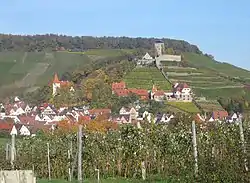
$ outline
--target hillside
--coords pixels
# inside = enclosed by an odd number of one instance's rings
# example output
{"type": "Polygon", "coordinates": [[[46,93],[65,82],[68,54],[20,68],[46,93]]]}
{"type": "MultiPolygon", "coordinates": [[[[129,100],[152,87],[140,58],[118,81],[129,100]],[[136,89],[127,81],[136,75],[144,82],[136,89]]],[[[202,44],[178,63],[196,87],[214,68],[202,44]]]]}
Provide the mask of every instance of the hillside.
{"type": "Polygon", "coordinates": [[[55,72],[61,75],[67,72],[72,72],[79,68],[83,68],[84,65],[104,59],[117,58],[122,56],[126,57],[128,55],[133,54],[133,50],[125,49],[127,50],[117,49],[100,49],[98,50],[89,50],[85,52],[69,52],[65,51],[55,52],[0,52],[0,95],[5,95],[10,93],[8,92],[14,92],[33,91],[40,86],[47,85],[52,78],[55,72]]]}
{"type": "Polygon", "coordinates": [[[185,67],[181,66],[165,66],[164,71],[168,76],[171,82],[175,83],[176,82],[184,82],[190,85],[193,89],[197,97],[198,96],[204,96],[208,98],[215,99],[222,97],[235,97],[237,94],[237,97],[242,96],[248,97],[248,93],[244,86],[247,82],[247,81],[250,76],[250,71],[234,66],[230,64],[218,62],[206,56],[192,53],[184,53],[185,63],[185,67]]]}
{"type": "Polygon", "coordinates": [[[167,90],[171,90],[172,85],[168,82],[166,80],[162,74],[156,67],[143,67],[141,68],[136,68],[125,76],[124,80],[128,88],[138,88],[150,90],[152,89],[153,85],[157,86],[158,88],[166,91],[167,90]]]}
{"type": "MultiPolygon", "coordinates": [[[[24,36],[16,35],[8,35],[0,34],[0,95],[9,94],[14,91],[32,91],[39,87],[47,84],[55,72],[61,75],[66,72],[72,72],[84,68],[84,65],[111,58],[117,59],[123,57],[127,59],[129,55],[134,56],[145,54],[146,51],[153,52],[153,44],[156,38],[139,38],[117,37],[91,37],[87,36],[81,37],[64,36],[51,34],[45,35],[24,36]]],[[[250,99],[250,96],[244,86],[250,82],[250,72],[241,68],[225,63],[218,62],[209,57],[202,54],[198,47],[182,40],[162,39],[166,46],[166,50],[172,50],[176,54],[182,54],[184,60],[181,65],[172,63],[174,62],[164,63],[164,71],[168,77],[170,82],[166,81],[162,74],[156,69],[134,69],[131,73],[127,73],[124,79],[129,87],[133,88],[137,87],[140,88],[151,89],[153,84],[164,90],[171,90],[171,83],[180,82],[184,82],[190,85],[197,97],[204,96],[210,99],[217,99],[220,97],[242,97],[250,99]]]]}

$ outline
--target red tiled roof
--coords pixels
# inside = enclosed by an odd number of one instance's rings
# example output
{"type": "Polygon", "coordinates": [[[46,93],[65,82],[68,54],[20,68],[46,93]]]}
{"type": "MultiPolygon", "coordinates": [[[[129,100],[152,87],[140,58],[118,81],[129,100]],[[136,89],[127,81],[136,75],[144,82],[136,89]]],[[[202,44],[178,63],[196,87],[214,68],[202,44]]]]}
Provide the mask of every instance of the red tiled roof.
{"type": "Polygon", "coordinates": [[[49,86],[50,85],[53,83],[59,83],[61,87],[62,86],[69,86],[71,83],[68,81],[60,81],[58,77],[57,73],[55,73],[53,81],[49,82],[49,86]]]}
{"type": "Polygon", "coordinates": [[[55,73],[53,81],[53,83],[60,83],[60,81],[58,77],[57,73],[55,73]]]}
{"type": "Polygon", "coordinates": [[[7,122],[3,120],[0,120],[0,132],[2,130],[7,131],[11,131],[12,127],[13,127],[13,123],[7,122]]]}
{"type": "Polygon", "coordinates": [[[129,92],[136,94],[140,96],[148,96],[148,91],[144,89],[137,89],[131,88],[127,90],[131,91],[129,92]]]}
{"type": "Polygon", "coordinates": [[[187,85],[189,84],[184,83],[182,88],[191,88],[187,85]]]}
{"type": "Polygon", "coordinates": [[[91,109],[90,111],[89,109],[89,114],[92,115],[97,114],[95,115],[109,114],[111,113],[111,109],[91,109]]]}
{"type": "Polygon", "coordinates": [[[164,91],[157,91],[153,94],[156,96],[161,96],[165,95],[164,91]]]}
{"type": "Polygon", "coordinates": [[[18,117],[20,121],[20,123],[25,124],[30,124],[30,125],[35,123],[35,116],[31,116],[21,115],[23,116],[18,116],[18,117]]]}
{"type": "Polygon", "coordinates": [[[126,86],[125,82],[121,81],[122,82],[118,82],[112,83],[112,90],[119,90],[127,88],[126,87],[126,86]]]}
{"type": "Polygon", "coordinates": [[[227,117],[228,117],[228,112],[226,111],[213,111],[212,113],[212,117],[215,119],[223,119],[227,117]]]}
{"type": "Polygon", "coordinates": [[[185,83],[179,83],[177,86],[173,85],[175,86],[174,89],[176,91],[180,91],[181,93],[182,89],[187,88],[191,88],[185,83]]]}
{"type": "Polygon", "coordinates": [[[129,92],[127,89],[117,89],[113,90],[115,94],[117,94],[119,96],[128,96],[129,92]]]}
{"type": "Polygon", "coordinates": [[[87,121],[90,121],[91,120],[90,116],[81,116],[80,115],[79,120],[87,121]]]}

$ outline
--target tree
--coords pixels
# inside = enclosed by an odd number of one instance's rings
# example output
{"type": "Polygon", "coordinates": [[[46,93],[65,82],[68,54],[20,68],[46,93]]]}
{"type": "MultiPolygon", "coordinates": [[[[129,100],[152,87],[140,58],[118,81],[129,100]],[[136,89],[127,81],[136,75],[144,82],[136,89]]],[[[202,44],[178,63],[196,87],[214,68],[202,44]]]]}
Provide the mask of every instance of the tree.
{"type": "Polygon", "coordinates": [[[44,86],[42,87],[37,90],[33,92],[30,92],[26,94],[23,94],[23,96],[21,96],[22,99],[34,105],[39,105],[39,104],[48,102],[52,96],[52,90],[51,86],[44,86]]]}
{"type": "Polygon", "coordinates": [[[175,53],[174,49],[172,48],[167,48],[166,51],[167,54],[174,55],[175,53]]]}
{"type": "MultiPolygon", "coordinates": [[[[73,37],[73,36],[58,35],[54,34],[36,35],[31,36],[31,35],[24,36],[22,35],[12,35],[0,34],[0,51],[26,51],[30,52],[39,51],[39,52],[44,51],[52,51],[58,48],[64,48],[61,50],[69,50],[81,52],[82,50],[93,49],[130,49],[149,50],[153,50],[153,43],[155,42],[155,38],[140,38],[118,37],[98,37],[84,36],[80,37],[78,36],[73,37]]],[[[181,40],[177,40],[165,38],[161,40],[169,47],[176,51],[185,52],[191,52],[200,54],[202,53],[197,46],[189,44],[188,42],[181,40]]]]}
{"type": "Polygon", "coordinates": [[[74,92],[70,92],[70,87],[68,87],[64,86],[66,87],[62,87],[58,90],[58,94],[52,99],[53,104],[57,107],[61,107],[66,105],[67,106],[71,106],[71,105],[76,103],[77,101],[75,95],[75,93],[74,92]]]}

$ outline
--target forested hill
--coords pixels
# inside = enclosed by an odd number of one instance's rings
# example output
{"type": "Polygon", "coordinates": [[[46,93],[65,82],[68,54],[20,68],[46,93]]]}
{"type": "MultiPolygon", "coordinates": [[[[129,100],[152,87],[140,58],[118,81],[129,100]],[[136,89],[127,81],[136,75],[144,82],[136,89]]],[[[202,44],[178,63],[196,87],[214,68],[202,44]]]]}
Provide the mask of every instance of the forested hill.
{"type": "MultiPolygon", "coordinates": [[[[53,34],[39,35],[20,35],[0,34],[0,52],[5,51],[24,51],[31,52],[35,51],[54,50],[59,47],[63,47],[67,50],[78,51],[89,49],[101,48],[104,49],[151,49],[156,39],[154,38],[143,38],[137,37],[139,38],[119,37],[97,37],[85,36],[81,37],[77,36],[73,37],[74,36],[57,35],[53,34]]],[[[198,53],[198,54],[202,53],[196,45],[193,45],[185,41],[181,40],[177,40],[164,38],[165,39],[161,39],[165,44],[166,48],[173,48],[177,53],[186,52],[198,53]]]]}

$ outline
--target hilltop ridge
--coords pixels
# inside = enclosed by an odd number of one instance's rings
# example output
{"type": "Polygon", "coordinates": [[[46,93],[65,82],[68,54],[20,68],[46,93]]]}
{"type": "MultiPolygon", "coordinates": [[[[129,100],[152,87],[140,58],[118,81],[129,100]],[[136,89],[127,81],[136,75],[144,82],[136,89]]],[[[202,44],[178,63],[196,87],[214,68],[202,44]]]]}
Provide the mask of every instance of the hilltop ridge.
{"type": "MultiPolygon", "coordinates": [[[[68,50],[76,51],[80,51],[88,49],[153,49],[153,43],[159,39],[155,38],[141,38],[143,37],[132,38],[123,36],[121,37],[105,37],[79,36],[71,36],[51,34],[39,35],[18,35],[4,34],[0,34],[0,51],[29,51],[27,52],[37,51],[54,50],[58,47],[68,50]]],[[[193,45],[183,40],[179,40],[164,38],[161,39],[168,48],[173,48],[177,53],[185,52],[202,53],[196,45],[193,45]]]]}

